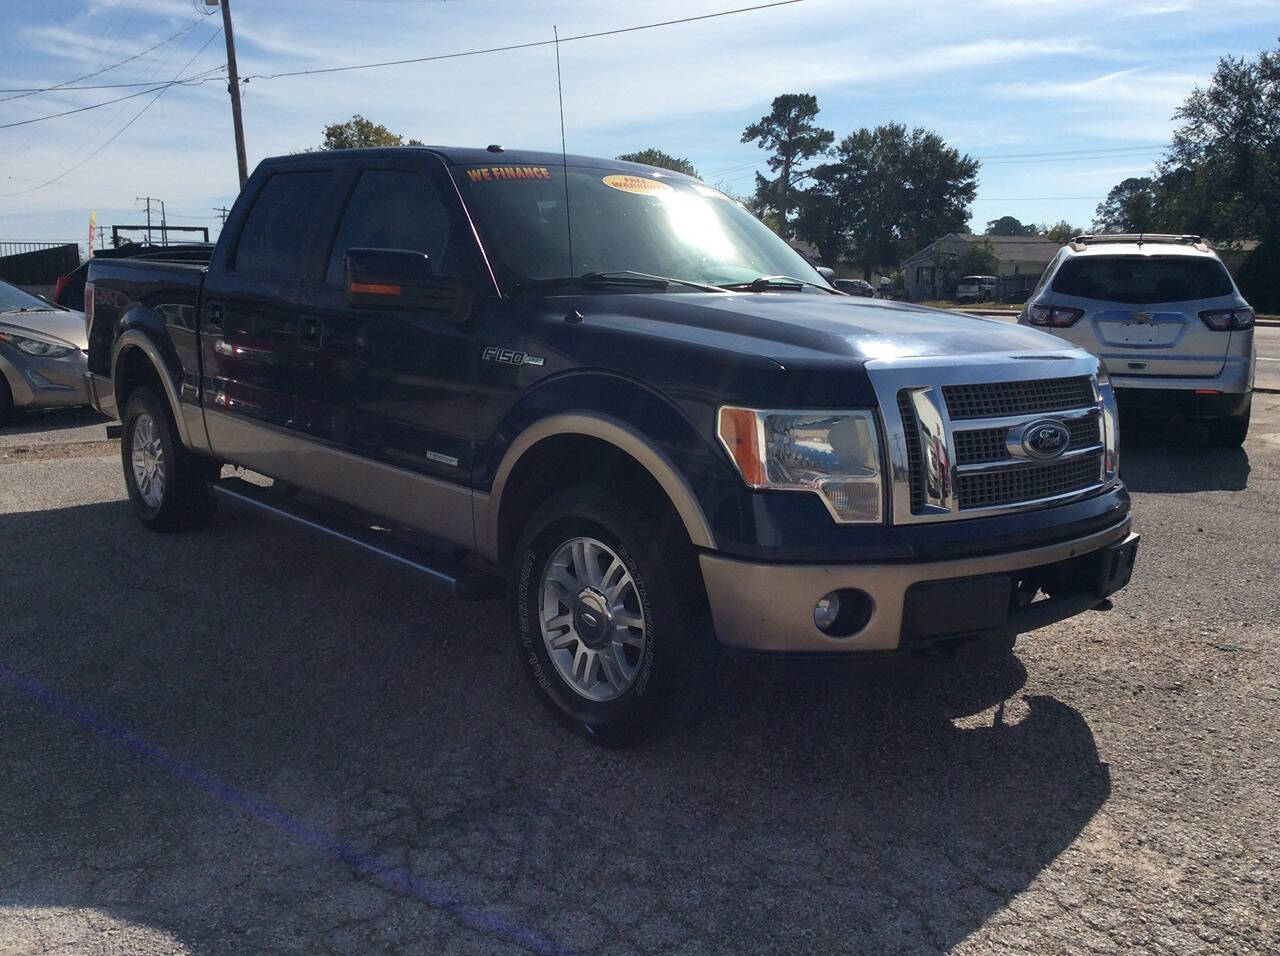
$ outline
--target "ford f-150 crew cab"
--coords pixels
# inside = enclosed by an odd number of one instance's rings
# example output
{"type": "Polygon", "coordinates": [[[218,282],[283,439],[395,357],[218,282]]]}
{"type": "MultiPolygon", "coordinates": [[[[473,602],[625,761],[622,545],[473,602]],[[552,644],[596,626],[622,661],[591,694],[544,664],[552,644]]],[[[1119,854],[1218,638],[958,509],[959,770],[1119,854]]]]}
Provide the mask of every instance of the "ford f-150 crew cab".
{"type": "Polygon", "coordinates": [[[86,296],[91,387],[100,410],[120,414],[124,479],[137,517],[158,531],[202,525],[222,498],[294,520],[421,569],[469,594],[508,593],[519,657],[539,694],[564,719],[604,740],[643,734],[702,691],[716,647],[781,654],[945,653],[964,646],[1007,652],[1016,635],[1094,607],[1129,580],[1137,545],[1119,472],[1113,392],[1095,357],[1033,328],[838,293],[798,254],[733,200],[689,177],[650,166],[489,148],[405,148],[310,153],[263,161],[237,201],[207,264],[95,259],[86,296]],[[288,494],[222,472],[225,463],[276,479],[288,494]]]}

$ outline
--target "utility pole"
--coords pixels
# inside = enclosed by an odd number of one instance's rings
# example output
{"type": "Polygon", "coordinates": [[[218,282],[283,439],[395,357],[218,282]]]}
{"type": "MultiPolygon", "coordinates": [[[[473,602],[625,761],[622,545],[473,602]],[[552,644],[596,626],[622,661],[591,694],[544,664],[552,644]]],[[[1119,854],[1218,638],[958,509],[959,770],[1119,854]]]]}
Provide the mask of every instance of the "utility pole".
{"type": "Polygon", "coordinates": [[[228,0],[206,0],[206,5],[212,5],[216,2],[220,4],[222,13],[224,38],[226,43],[228,74],[228,86],[231,99],[233,123],[240,187],[243,188],[248,178],[246,153],[244,139],[241,110],[239,81],[236,61],[232,23],[228,0]]]}
{"type": "Polygon", "coordinates": [[[225,227],[226,220],[229,212],[228,208],[224,206],[213,207],[214,211],[219,214],[222,226],[225,227]]]}
{"type": "Polygon", "coordinates": [[[152,223],[151,214],[151,204],[153,201],[152,197],[147,196],[145,197],[135,197],[135,201],[141,201],[145,200],[146,204],[147,226],[147,234],[146,243],[152,245],[152,236],[151,227],[152,223]]]}
{"type": "Polygon", "coordinates": [[[162,245],[167,246],[167,223],[165,211],[165,205],[163,200],[160,201],[161,211],[161,225],[162,245]]]}

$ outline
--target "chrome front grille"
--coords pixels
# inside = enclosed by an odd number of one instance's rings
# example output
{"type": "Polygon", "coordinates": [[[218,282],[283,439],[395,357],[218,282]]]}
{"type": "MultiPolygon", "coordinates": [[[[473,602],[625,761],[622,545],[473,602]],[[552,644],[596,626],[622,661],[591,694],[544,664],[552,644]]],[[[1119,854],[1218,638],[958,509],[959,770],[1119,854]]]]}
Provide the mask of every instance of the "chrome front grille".
{"type": "Polygon", "coordinates": [[[1100,480],[1103,451],[1099,450],[1079,457],[1037,465],[958,475],[957,496],[961,511],[1046,499],[1096,486],[1100,480]]]}
{"type": "Polygon", "coordinates": [[[1091,407],[1095,401],[1092,379],[1086,375],[1066,378],[953,385],[945,385],[942,389],[951,421],[993,418],[1061,410],[1067,410],[1091,407]]]}
{"type": "Polygon", "coordinates": [[[1116,478],[1108,449],[1108,419],[1115,413],[1109,387],[1098,387],[1093,373],[1097,360],[1083,355],[1055,354],[1043,357],[981,355],[968,364],[929,359],[913,362],[868,363],[891,438],[889,452],[893,481],[891,493],[893,521],[898,524],[955,520],[1048,506],[1099,492],[1116,478]],[[1042,428],[1050,421],[1065,428],[1065,444],[1056,448],[1041,445],[1042,428]]]}
{"type": "MultiPolygon", "coordinates": [[[[1008,460],[1014,457],[1008,446],[1011,429],[1008,425],[974,430],[958,430],[954,432],[956,450],[955,464],[959,466],[1008,460]]],[[[1074,418],[1063,418],[1063,424],[1067,427],[1070,437],[1066,448],[1068,452],[1102,445],[1101,414],[1096,410],[1091,410],[1086,416],[1074,418]]]]}

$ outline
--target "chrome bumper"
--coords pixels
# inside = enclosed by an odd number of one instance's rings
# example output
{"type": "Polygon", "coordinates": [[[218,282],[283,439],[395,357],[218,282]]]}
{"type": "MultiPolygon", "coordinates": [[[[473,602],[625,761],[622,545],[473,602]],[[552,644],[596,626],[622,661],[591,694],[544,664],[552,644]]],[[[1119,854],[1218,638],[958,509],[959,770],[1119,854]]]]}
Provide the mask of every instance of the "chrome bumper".
{"type": "MultiPolygon", "coordinates": [[[[745,651],[813,654],[879,652],[900,650],[907,590],[916,583],[971,578],[1027,570],[1094,553],[1131,538],[1129,518],[1110,528],[1076,540],[1043,547],[980,557],[922,563],[876,564],[777,564],[737,560],[712,553],[701,554],[701,567],[717,636],[723,646],[745,651]],[[831,637],[817,628],[813,616],[815,604],[827,593],[843,588],[857,588],[872,598],[871,617],[861,630],[849,637],[831,637]]],[[[1089,595],[1084,604],[1101,602],[1102,597],[1089,595]]]]}

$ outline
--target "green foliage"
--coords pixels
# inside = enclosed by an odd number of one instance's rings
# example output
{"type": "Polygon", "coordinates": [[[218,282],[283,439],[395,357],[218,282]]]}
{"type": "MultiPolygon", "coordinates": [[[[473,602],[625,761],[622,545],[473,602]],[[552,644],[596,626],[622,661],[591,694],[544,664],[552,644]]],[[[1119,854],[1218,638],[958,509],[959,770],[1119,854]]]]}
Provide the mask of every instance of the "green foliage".
{"type": "Polygon", "coordinates": [[[619,160],[671,170],[696,178],[700,178],[695,168],[687,159],[673,156],[654,146],[634,152],[622,154],[616,157],[619,160]]]}
{"type": "Polygon", "coordinates": [[[990,243],[984,240],[980,242],[968,243],[966,249],[956,256],[952,265],[955,276],[959,277],[971,275],[995,275],[997,271],[997,263],[994,250],[990,243]]]}
{"type": "Polygon", "coordinates": [[[1158,183],[1149,177],[1129,177],[1110,190],[1106,199],[1097,207],[1093,226],[1094,232],[1119,233],[1162,232],[1162,224],[1165,218],[1158,183]]]}
{"type": "Polygon", "coordinates": [[[1075,237],[1082,234],[1085,230],[1074,226],[1065,220],[1061,220],[1052,225],[1043,225],[1036,227],[1037,233],[1057,243],[1065,244],[1075,237]]]}
{"type": "Polygon", "coordinates": [[[1038,235],[1038,228],[1032,224],[1024,224],[1014,217],[1007,215],[988,222],[985,231],[985,235],[1004,236],[1033,236],[1038,235]]]}
{"type": "Polygon", "coordinates": [[[746,127],[741,138],[742,143],[754,142],[771,154],[767,160],[769,168],[778,175],[772,179],[756,174],[756,197],[762,209],[776,213],[779,234],[786,238],[792,235],[791,212],[796,206],[796,184],[809,172],[800,168],[800,164],[827,151],[835,138],[832,132],[816,126],[814,122],[819,111],[816,98],[811,94],[781,94],[773,100],[770,113],[746,127]]]}
{"type": "Polygon", "coordinates": [[[958,153],[933,132],[918,128],[909,132],[903,124],[888,124],[872,129],[863,128],[843,138],[835,149],[834,161],[813,169],[813,187],[801,195],[801,211],[796,224],[800,235],[817,246],[826,261],[844,258],[861,267],[864,277],[900,262],[903,256],[948,232],[963,230],[968,219],[968,207],[976,193],[977,161],[958,153]]]}
{"type": "Polygon", "coordinates": [[[374,123],[357,113],[347,122],[331,124],[325,127],[324,140],[319,149],[327,150],[409,145],[414,146],[424,145],[421,141],[414,139],[405,140],[403,136],[393,133],[383,125],[374,123]]]}
{"type": "Polygon", "coordinates": [[[1255,61],[1227,56],[1219,60],[1208,88],[1197,87],[1174,116],[1181,121],[1161,171],[1180,189],[1170,209],[1177,218],[1201,231],[1220,237],[1261,237],[1280,241],[1280,50],[1262,52],[1255,61]]]}

